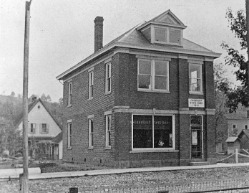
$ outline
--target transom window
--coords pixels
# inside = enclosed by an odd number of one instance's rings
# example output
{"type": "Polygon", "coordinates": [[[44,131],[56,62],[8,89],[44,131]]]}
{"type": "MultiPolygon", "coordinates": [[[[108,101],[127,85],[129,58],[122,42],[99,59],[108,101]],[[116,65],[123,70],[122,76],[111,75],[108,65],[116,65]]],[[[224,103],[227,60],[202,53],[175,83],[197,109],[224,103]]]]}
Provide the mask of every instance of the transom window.
{"type": "Polygon", "coordinates": [[[200,64],[189,64],[189,91],[195,93],[202,93],[202,65],[200,64]]]}
{"type": "Polygon", "coordinates": [[[174,143],[175,138],[174,135],[174,129],[173,116],[168,116],[146,115],[133,115],[133,142],[132,146],[134,150],[145,149],[173,149],[175,148],[174,143]]]}
{"type": "Polygon", "coordinates": [[[169,91],[169,62],[167,61],[153,60],[139,59],[138,62],[138,90],[151,91],[169,91]]]}

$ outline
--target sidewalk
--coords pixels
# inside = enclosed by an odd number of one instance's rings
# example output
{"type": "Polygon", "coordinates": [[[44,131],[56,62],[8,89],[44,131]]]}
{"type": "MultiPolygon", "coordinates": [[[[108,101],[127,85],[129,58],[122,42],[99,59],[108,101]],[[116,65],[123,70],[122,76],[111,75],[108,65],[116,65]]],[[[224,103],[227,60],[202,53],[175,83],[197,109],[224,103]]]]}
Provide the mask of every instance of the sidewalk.
{"type": "MultiPolygon", "coordinates": [[[[72,177],[91,176],[98,175],[119,174],[130,173],[143,172],[147,172],[168,171],[184,170],[203,169],[218,168],[231,167],[238,167],[249,166],[249,163],[239,163],[237,164],[217,164],[213,165],[193,166],[185,166],[163,167],[153,167],[137,168],[115,169],[92,170],[84,171],[76,171],[64,172],[44,173],[40,173],[38,169],[34,169],[34,171],[29,173],[29,180],[46,179],[61,178],[72,177]]],[[[14,178],[19,178],[19,173],[22,173],[22,168],[17,169],[12,169],[16,172],[10,172],[10,169],[4,169],[0,170],[0,179],[8,179],[9,177],[14,178]]],[[[31,171],[32,167],[28,170],[31,171]]]]}
{"type": "Polygon", "coordinates": [[[116,169],[109,169],[97,170],[81,171],[61,172],[51,173],[31,174],[29,177],[30,180],[41,179],[61,178],[68,177],[72,177],[91,176],[98,175],[117,174],[131,173],[142,172],[147,172],[166,171],[186,170],[199,169],[219,168],[230,167],[236,167],[249,166],[249,163],[239,163],[237,164],[217,164],[213,165],[195,166],[185,166],[165,167],[156,167],[136,168],[116,169]]]}

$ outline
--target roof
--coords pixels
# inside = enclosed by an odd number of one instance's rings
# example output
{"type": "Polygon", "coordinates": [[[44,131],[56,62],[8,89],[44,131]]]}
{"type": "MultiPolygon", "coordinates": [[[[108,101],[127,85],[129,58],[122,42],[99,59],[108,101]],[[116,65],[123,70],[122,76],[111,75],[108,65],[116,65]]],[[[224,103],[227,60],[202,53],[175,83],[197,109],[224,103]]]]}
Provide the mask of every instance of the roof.
{"type": "Polygon", "coordinates": [[[62,80],[68,75],[80,67],[100,56],[117,47],[126,48],[133,48],[142,50],[146,50],[166,52],[171,53],[188,54],[200,56],[205,56],[215,58],[219,57],[221,55],[218,53],[216,53],[204,47],[184,38],[183,37],[182,43],[182,47],[178,46],[167,45],[153,44],[148,41],[140,31],[140,29],[152,22],[155,22],[159,18],[166,14],[171,14],[172,17],[177,21],[178,25],[183,28],[187,27],[169,10],[156,17],[149,21],[134,27],[107,44],[101,49],[97,51],[77,64],[67,70],[56,77],[58,80],[62,80]]]}
{"type": "Polygon", "coordinates": [[[238,138],[239,137],[228,137],[226,141],[227,143],[231,142],[235,142],[238,138]]]}
{"type": "Polygon", "coordinates": [[[249,130],[247,129],[245,129],[241,131],[238,136],[240,138],[242,134],[245,134],[249,139],[249,130]]]}
{"type": "Polygon", "coordinates": [[[61,141],[62,141],[63,134],[61,131],[57,136],[53,138],[52,142],[54,143],[58,143],[57,144],[61,141]]]}
{"type": "MultiPolygon", "coordinates": [[[[40,98],[36,100],[35,101],[28,105],[28,114],[36,105],[36,103],[37,105],[39,101],[40,102],[48,113],[52,118],[61,130],[62,130],[61,127],[61,126],[58,122],[50,112],[42,100],[40,98]]],[[[15,122],[15,126],[18,127],[19,125],[23,120],[23,113],[21,113],[18,117],[15,122]]]]}
{"type": "Polygon", "coordinates": [[[225,114],[225,117],[229,120],[248,120],[249,118],[247,116],[247,112],[246,111],[244,112],[240,111],[242,112],[230,113],[225,114]]]}

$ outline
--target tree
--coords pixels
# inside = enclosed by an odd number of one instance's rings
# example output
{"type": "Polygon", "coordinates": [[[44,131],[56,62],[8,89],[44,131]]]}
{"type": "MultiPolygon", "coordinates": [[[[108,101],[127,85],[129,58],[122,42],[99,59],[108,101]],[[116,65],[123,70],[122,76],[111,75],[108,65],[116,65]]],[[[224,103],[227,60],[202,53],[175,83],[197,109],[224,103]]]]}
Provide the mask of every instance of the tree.
{"type": "MultiPolygon", "coordinates": [[[[226,104],[229,109],[230,112],[234,112],[238,108],[238,104],[242,104],[243,106],[248,107],[249,105],[249,95],[247,87],[248,87],[247,64],[246,58],[245,58],[244,54],[239,52],[239,51],[234,48],[223,42],[221,46],[222,46],[222,48],[226,50],[228,55],[225,59],[226,64],[231,65],[238,68],[235,73],[236,77],[241,83],[241,87],[239,87],[235,89],[228,88],[225,90],[225,94],[226,94],[228,99],[226,104]]],[[[245,13],[243,10],[239,10],[236,14],[233,13],[231,9],[228,9],[226,14],[226,18],[228,19],[230,29],[235,35],[235,36],[239,41],[241,51],[243,51],[247,49],[247,41],[246,34],[247,36],[246,21],[245,13]]]]}

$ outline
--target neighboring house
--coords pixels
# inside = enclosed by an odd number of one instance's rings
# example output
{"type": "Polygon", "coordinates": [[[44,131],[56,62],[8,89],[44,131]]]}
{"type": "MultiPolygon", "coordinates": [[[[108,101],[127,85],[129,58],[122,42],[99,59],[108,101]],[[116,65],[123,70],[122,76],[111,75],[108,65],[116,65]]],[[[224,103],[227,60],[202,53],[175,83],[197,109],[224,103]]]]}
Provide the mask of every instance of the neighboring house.
{"type": "Polygon", "coordinates": [[[64,84],[63,93],[64,112],[63,131],[63,160],[70,162],[110,165],[117,167],[156,166],[165,165],[187,165],[194,161],[215,161],[215,134],[214,117],[215,111],[213,67],[213,60],[221,55],[183,38],[183,32],[186,26],[169,10],[149,21],[135,27],[123,34],[102,48],[103,30],[103,17],[95,17],[95,52],[85,59],[58,76],[57,80],[62,80],[64,84]]]}
{"type": "Polygon", "coordinates": [[[227,145],[227,154],[235,153],[235,150],[238,149],[239,151],[240,147],[240,139],[237,137],[228,137],[226,141],[227,145]]]}
{"type": "Polygon", "coordinates": [[[238,137],[240,140],[240,147],[241,151],[243,149],[247,151],[248,153],[249,151],[249,130],[243,130],[239,133],[238,137]]]}
{"type": "Polygon", "coordinates": [[[55,160],[59,160],[57,159],[61,160],[62,159],[63,151],[63,144],[62,137],[63,133],[61,132],[52,140],[53,144],[52,155],[54,155],[53,159],[55,160]]]}
{"type": "MultiPolygon", "coordinates": [[[[58,124],[56,120],[49,111],[44,104],[41,99],[38,99],[34,101],[28,106],[28,137],[29,151],[29,155],[36,158],[42,158],[51,159],[54,157],[53,152],[53,145],[52,141],[61,131],[60,125],[58,124]]],[[[16,126],[22,133],[23,129],[23,116],[21,115],[19,120],[17,121],[16,126]]]]}

